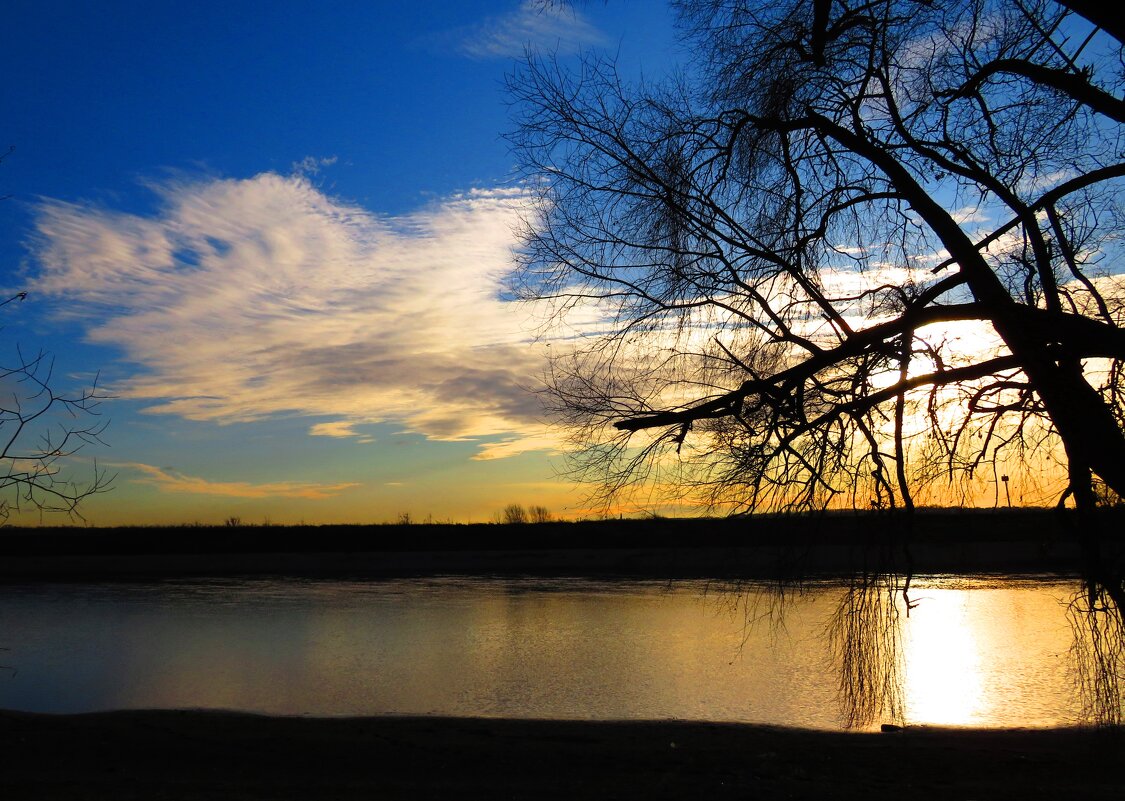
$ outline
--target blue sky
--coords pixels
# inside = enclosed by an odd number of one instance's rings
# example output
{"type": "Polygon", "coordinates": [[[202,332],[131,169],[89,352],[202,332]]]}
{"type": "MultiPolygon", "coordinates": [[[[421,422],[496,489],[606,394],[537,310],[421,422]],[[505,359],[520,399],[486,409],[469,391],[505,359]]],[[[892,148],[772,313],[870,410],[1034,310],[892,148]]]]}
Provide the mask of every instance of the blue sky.
{"type": "Polygon", "coordinates": [[[378,522],[406,512],[419,519],[486,520],[507,502],[542,503],[563,514],[582,514],[582,496],[560,477],[559,437],[545,426],[532,390],[543,368],[545,343],[534,341],[534,311],[506,302],[499,292],[524,198],[504,134],[512,127],[503,84],[529,46],[567,59],[590,49],[613,53],[630,73],[662,74],[675,56],[670,13],[662,3],[631,0],[559,10],[497,0],[490,2],[217,3],[7,2],[0,40],[2,146],[15,146],[0,171],[0,287],[30,292],[27,301],[6,308],[2,356],[10,365],[16,345],[55,353],[57,385],[80,385],[96,372],[115,399],[105,403],[106,445],[86,448],[72,467],[82,472],[94,457],[118,476],[112,493],[89,500],[83,511],[91,524],[213,522],[235,515],[251,522],[378,522]]]}

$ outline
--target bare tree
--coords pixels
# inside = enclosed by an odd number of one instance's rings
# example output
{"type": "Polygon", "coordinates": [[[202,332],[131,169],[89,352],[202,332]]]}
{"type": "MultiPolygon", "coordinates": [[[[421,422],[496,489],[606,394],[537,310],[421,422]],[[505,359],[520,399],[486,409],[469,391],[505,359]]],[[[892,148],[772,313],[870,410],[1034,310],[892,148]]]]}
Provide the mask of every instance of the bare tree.
{"type": "Polygon", "coordinates": [[[509,504],[503,510],[501,514],[501,519],[503,523],[509,525],[524,524],[529,522],[527,510],[520,504],[509,504]]]}
{"type": "Polygon", "coordinates": [[[547,507],[540,505],[534,505],[528,508],[528,513],[530,521],[536,523],[545,523],[549,522],[553,519],[550,511],[547,507]]]}
{"type": "Polygon", "coordinates": [[[1061,480],[1043,492],[1092,508],[1095,480],[1119,495],[1125,490],[1125,346],[1120,199],[1125,108],[1120,33],[1048,0],[821,0],[775,3],[729,0],[685,0],[677,4],[692,42],[693,63],[664,84],[630,86],[606,60],[589,59],[575,72],[536,58],[511,81],[520,121],[513,143],[543,194],[528,224],[517,285],[526,296],[555,299],[560,317],[576,311],[602,325],[554,363],[550,384],[555,409],[581,442],[578,467],[612,493],[648,480],[659,492],[672,485],[739,508],[816,508],[831,504],[912,508],[918,493],[959,487],[988,470],[1032,481],[1046,464],[1058,463],[1061,480]]]}
{"type": "MultiPolygon", "coordinates": [[[[108,489],[110,477],[93,462],[90,476],[83,481],[71,477],[73,470],[67,463],[84,446],[98,441],[107,423],[98,417],[98,405],[103,398],[96,384],[73,393],[61,393],[52,388],[54,361],[42,351],[30,356],[17,347],[14,365],[0,365],[0,521],[8,520],[12,513],[30,509],[40,513],[59,512],[79,518],[78,507],[83,499],[108,489]]],[[[26,296],[23,292],[0,302],[3,307],[26,296]]]]}

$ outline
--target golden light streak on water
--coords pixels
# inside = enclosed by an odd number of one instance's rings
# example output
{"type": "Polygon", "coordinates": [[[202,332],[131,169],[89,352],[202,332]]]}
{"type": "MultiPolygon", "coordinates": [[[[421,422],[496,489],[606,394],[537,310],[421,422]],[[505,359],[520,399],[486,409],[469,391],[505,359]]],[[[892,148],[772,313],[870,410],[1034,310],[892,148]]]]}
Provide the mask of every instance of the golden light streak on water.
{"type": "Polygon", "coordinates": [[[1057,725],[1073,721],[1074,708],[1067,705],[1044,706],[1042,700],[1049,687],[1055,694],[1069,683],[1069,656],[1073,638],[1062,611],[1067,592],[1063,587],[1041,588],[1034,591],[992,587],[928,587],[911,594],[917,603],[903,623],[905,715],[910,724],[969,726],[1003,725],[1018,709],[1020,725],[1057,725]]]}
{"type": "Polygon", "coordinates": [[[951,590],[934,590],[927,594],[929,598],[913,610],[904,629],[906,718],[911,722],[950,725],[968,725],[978,718],[984,705],[984,692],[980,660],[981,656],[967,591],[951,590]]]}

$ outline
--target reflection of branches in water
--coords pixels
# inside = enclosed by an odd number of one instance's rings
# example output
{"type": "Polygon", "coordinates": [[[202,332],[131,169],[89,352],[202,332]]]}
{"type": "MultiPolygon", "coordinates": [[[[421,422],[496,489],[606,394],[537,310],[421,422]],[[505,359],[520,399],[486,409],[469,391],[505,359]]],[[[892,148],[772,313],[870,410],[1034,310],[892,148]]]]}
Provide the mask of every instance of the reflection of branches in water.
{"type": "MultiPolygon", "coordinates": [[[[885,574],[860,574],[851,579],[828,623],[827,634],[833,670],[837,674],[841,717],[848,728],[866,727],[881,717],[902,724],[904,716],[902,680],[903,656],[897,599],[901,593],[907,610],[911,605],[908,599],[909,578],[902,584],[897,577],[885,574]]],[[[756,629],[765,624],[773,637],[785,630],[785,614],[794,602],[805,595],[809,587],[798,581],[724,583],[712,597],[719,610],[742,620],[742,648],[756,629]]]]}
{"type": "Polygon", "coordinates": [[[786,630],[785,619],[786,610],[799,598],[805,594],[806,589],[803,583],[784,580],[752,582],[735,580],[723,582],[718,585],[716,593],[712,597],[717,609],[735,619],[741,619],[741,641],[739,647],[740,654],[760,625],[767,625],[772,638],[786,630]]]}
{"type": "Polygon", "coordinates": [[[897,577],[878,574],[853,576],[851,584],[844,590],[839,603],[829,622],[827,631],[831,656],[838,674],[839,701],[845,726],[851,728],[867,726],[884,716],[899,724],[904,718],[902,677],[903,673],[903,654],[897,597],[909,584],[900,586],[897,577]]]}
{"type": "Polygon", "coordinates": [[[1120,579],[1101,580],[1086,579],[1083,590],[1069,603],[1067,616],[1074,634],[1072,653],[1075,670],[1075,680],[1085,719],[1098,725],[1115,726],[1123,723],[1123,707],[1122,686],[1125,667],[1125,622],[1122,601],[1125,596],[1125,587],[1120,579]]]}

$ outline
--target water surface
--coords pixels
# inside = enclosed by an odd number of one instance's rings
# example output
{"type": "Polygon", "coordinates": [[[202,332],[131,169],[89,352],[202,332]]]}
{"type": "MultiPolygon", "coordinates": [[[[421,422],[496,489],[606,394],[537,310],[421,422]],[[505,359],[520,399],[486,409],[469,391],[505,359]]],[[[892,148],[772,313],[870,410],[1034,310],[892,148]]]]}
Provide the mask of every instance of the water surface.
{"type": "Polygon", "coordinates": [[[1085,704],[1076,689],[1075,628],[1067,611],[1079,588],[1069,582],[915,579],[909,593],[911,609],[879,582],[857,588],[826,584],[779,592],[775,586],[716,583],[505,579],[307,580],[256,578],[128,584],[28,584],[0,588],[0,698],[0,707],[47,713],[129,708],[219,708],[292,715],[377,715],[424,714],[584,719],[699,719],[834,728],[891,721],[974,726],[1051,726],[1081,721],[1085,704]]]}

